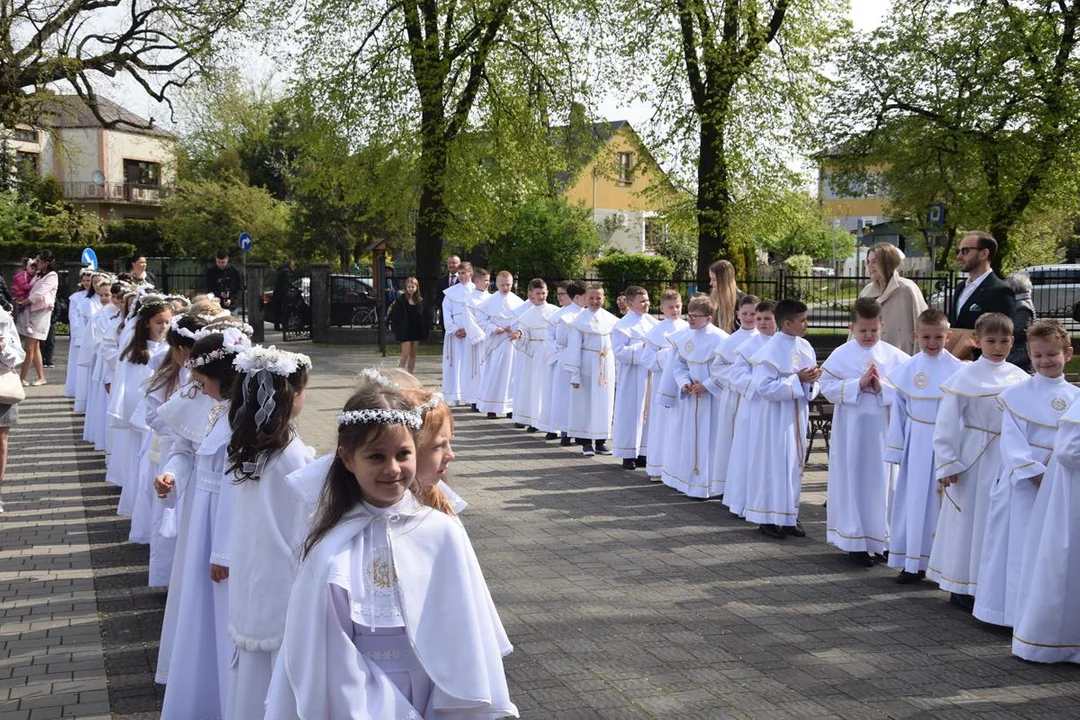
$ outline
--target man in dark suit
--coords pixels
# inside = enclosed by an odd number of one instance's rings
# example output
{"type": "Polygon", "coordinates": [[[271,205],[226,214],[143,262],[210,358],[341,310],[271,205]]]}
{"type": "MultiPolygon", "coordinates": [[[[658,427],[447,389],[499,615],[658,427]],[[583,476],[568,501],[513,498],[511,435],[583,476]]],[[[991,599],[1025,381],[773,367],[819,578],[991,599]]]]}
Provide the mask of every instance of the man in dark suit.
{"type": "Polygon", "coordinates": [[[433,306],[433,310],[435,314],[434,321],[441,322],[439,318],[442,302],[446,289],[458,283],[457,272],[461,264],[460,256],[452,255],[447,260],[447,273],[439,277],[438,282],[438,295],[433,306]]]}
{"type": "Polygon", "coordinates": [[[981,314],[997,311],[1012,320],[1016,309],[1015,295],[1011,288],[991,270],[991,261],[998,249],[997,241],[988,233],[980,231],[971,231],[962,238],[957,249],[959,269],[969,276],[957,285],[950,319],[952,327],[958,329],[973,329],[976,321],[981,314]]]}

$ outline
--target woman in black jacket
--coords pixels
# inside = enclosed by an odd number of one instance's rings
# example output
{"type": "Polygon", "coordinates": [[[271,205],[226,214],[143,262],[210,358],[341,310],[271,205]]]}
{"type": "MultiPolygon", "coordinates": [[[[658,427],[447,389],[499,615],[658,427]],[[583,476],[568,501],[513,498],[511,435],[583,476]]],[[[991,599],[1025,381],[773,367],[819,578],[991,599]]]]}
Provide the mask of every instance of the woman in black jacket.
{"type": "Polygon", "coordinates": [[[424,308],[418,281],[415,277],[408,277],[405,282],[405,290],[396,299],[390,309],[390,326],[401,345],[401,355],[399,361],[399,368],[406,369],[410,374],[414,370],[419,342],[428,338],[430,327],[424,308]]]}

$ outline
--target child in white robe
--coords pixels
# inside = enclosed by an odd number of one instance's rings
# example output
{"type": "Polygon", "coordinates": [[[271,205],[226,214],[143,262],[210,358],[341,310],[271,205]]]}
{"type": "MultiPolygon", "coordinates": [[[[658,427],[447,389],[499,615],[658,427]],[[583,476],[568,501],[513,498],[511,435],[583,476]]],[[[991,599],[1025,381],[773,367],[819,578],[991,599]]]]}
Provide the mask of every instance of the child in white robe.
{"type": "MultiPolygon", "coordinates": [[[[169,350],[164,337],[169,328],[172,312],[171,304],[162,296],[144,294],[139,299],[139,307],[130,322],[132,340],[120,351],[110,397],[110,421],[114,427],[113,466],[116,470],[115,476],[122,488],[117,510],[118,515],[131,518],[140,490],[148,492],[152,478],[140,478],[138,474],[140,455],[149,432],[145,422],[145,412],[136,413],[145,394],[142,383],[150,377],[157,365],[152,359],[169,350]]],[[[147,543],[150,537],[137,529],[133,542],[147,543]]]]}
{"type": "Polygon", "coordinates": [[[88,308],[88,303],[95,299],[96,293],[92,283],[96,271],[90,267],[80,270],[80,288],[69,296],[68,303],[69,335],[70,339],[68,359],[65,378],[64,392],[65,396],[74,399],[76,395],[78,368],[77,360],[87,322],[88,308]]]}
{"type": "Polygon", "coordinates": [[[612,333],[612,346],[616,364],[616,391],[612,435],[612,448],[614,457],[621,459],[623,469],[632,470],[646,467],[647,440],[645,415],[649,386],[649,374],[645,336],[659,322],[649,314],[649,297],[647,291],[639,286],[628,286],[624,292],[628,308],[626,315],[620,319],[612,333]]]}
{"type": "Polygon", "coordinates": [[[461,371],[462,402],[471,406],[474,411],[478,410],[477,403],[484,367],[484,356],[487,345],[488,335],[483,323],[484,315],[479,308],[492,294],[488,291],[490,275],[486,269],[476,268],[474,272],[474,288],[466,300],[465,326],[468,349],[464,365],[461,371]]]}
{"type": "Polygon", "coordinates": [[[101,274],[96,274],[91,278],[94,295],[86,300],[82,307],[83,327],[81,343],[77,353],[73,351],[69,356],[69,362],[76,365],[76,376],[74,412],[78,414],[86,414],[90,388],[90,369],[100,338],[95,338],[93,332],[95,318],[105,309],[112,307],[110,288],[112,282],[111,277],[101,274]]]}
{"type": "Polygon", "coordinates": [[[1001,459],[999,441],[1003,413],[996,399],[1002,391],[1029,378],[1022,370],[1006,361],[1013,339],[1012,320],[999,313],[985,313],[978,318],[974,330],[982,355],[978,360],[960,369],[941,386],[945,394],[940,405],[934,430],[933,448],[936,455],[936,476],[943,489],[943,499],[926,575],[951,594],[949,602],[971,612],[974,605],[990,491],[997,477],[1001,459]]]}
{"type": "Polygon", "coordinates": [[[896,392],[891,413],[886,443],[885,461],[897,466],[896,484],[889,512],[888,566],[901,570],[896,581],[905,585],[924,579],[942,499],[935,473],[935,458],[932,448],[938,409],[943,392],[939,387],[964,364],[945,349],[950,336],[948,318],[939,310],[930,308],[919,315],[914,336],[921,351],[887,373],[883,380],[896,392]]]}
{"type": "Polygon", "coordinates": [[[1012,653],[1025,660],[1044,663],[1080,663],[1080,579],[1080,479],[1080,402],[1074,402],[1061,418],[1049,463],[1040,484],[1030,516],[1024,545],[1013,626],[1012,653]]]}
{"type": "MultiPolygon", "coordinates": [[[[208,325],[199,332],[187,363],[197,387],[216,402],[209,416],[210,428],[193,455],[193,488],[189,488],[190,508],[185,508],[187,538],[183,544],[183,556],[178,555],[168,600],[179,590],[162,712],[163,720],[224,716],[227,705],[231,665],[236,649],[229,635],[228,580],[230,562],[233,482],[225,475],[231,429],[226,415],[229,409],[228,395],[237,375],[232,363],[236,354],[250,348],[244,324],[228,317],[208,325]]],[[[171,457],[163,474],[154,480],[160,498],[173,493],[177,477],[171,468],[177,460],[171,457]]]]}
{"type": "Polygon", "coordinates": [[[570,424],[570,404],[573,395],[571,391],[571,376],[565,365],[567,358],[567,348],[572,320],[585,308],[586,288],[582,282],[573,281],[567,285],[567,292],[570,302],[551,316],[551,322],[554,327],[554,345],[550,350],[549,363],[551,378],[548,400],[545,404],[545,412],[549,412],[548,426],[541,428],[547,432],[547,439],[560,439],[560,446],[569,447],[573,441],[569,434],[570,424]]]}
{"type": "Polygon", "coordinates": [[[563,367],[570,375],[570,402],[568,435],[577,438],[584,457],[612,454],[606,443],[610,435],[614,405],[615,369],[611,335],[618,318],[603,308],[605,291],[601,285],[593,284],[586,289],[586,306],[570,323],[563,367]]]}
{"type": "Polygon", "coordinates": [[[729,335],[711,322],[716,312],[716,306],[708,296],[699,295],[690,299],[687,316],[689,327],[670,336],[673,354],[670,360],[678,395],[671,417],[670,442],[678,448],[677,452],[665,453],[662,479],[665,484],[695,499],[707,499],[719,494],[717,479],[720,474],[713,468],[711,446],[718,422],[719,401],[711,386],[709,374],[718,347],[729,335]]]}
{"type": "Polygon", "coordinates": [[[749,470],[751,475],[747,485],[747,497],[744,514],[747,521],[760,524],[760,533],[777,540],[788,536],[803,537],[805,533],[798,518],[805,453],[805,440],[809,422],[809,403],[817,394],[821,371],[816,364],[816,353],[804,336],[807,329],[807,306],[799,301],[785,299],[776,304],[773,313],[779,330],[750,360],[753,367],[752,383],[761,400],[752,410],[748,423],[751,433],[749,470]]]}
{"type": "Polygon", "coordinates": [[[536,278],[530,281],[528,288],[528,302],[520,306],[518,315],[512,326],[516,357],[512,414],[515,424],[525,426],[530,433],[538,431],[542,409],[545,379],[548,367],[544,350],[549,317],[558,310],[555,306],[547,302],[547,286],[544,280],[536,278]]]}
{"type": "MultiPolygon", "coordinates": [[[[560,281],[555,288],[559,307],[547,317],[547,322],[543,352],[545,365],[543,377],[540,416],[536,428],[546,433],[545,440],[554,440],[559,438],[560,432],[553,421],[553,390],[559,369],[558,362],[559,353],[565,347],[566,327],[559,319],[573,303],[568,291],[572,283],[581,288],[582,295],[585,287],[571,281],[560,281]],[[559,338],[559,326],[563,327],[561,345],[559,338]]],[[[566,395],[565,388],[561,394],[565,404],[566,395]]],[[[570,386],[568,379],[562,388],[570,386]]]]}
{"type": "Polygon", "coordinates": [[[1061,416],[1080,396],[1080,390],[1064,379],[1064,367],[1073,355],[1070,335],[1058,321],[1039,320],[1027,329],[1028,353],[1037,375],[1004,391],[997,398],[1003,410],[1001,440],[1001,467],[999,476],[991,490],[984,534],[973,615],[981,621],[1011,628],[1014,621],[1023,552],[1031,511],[1050,457],[1061,416]]]}
{"type": "Polygon", "coordinates": [[[124,283],[115,282],[110,287],[111,305],[98,312],[92,326],[93,344],[88,348],[92,353],[88,362],[87,412],[84,421],[84,440],[93,443],[96,451],[106,450],[109,396],[106,377],[108,365],[108,344],[115,348],[116,329],[124,311],[124,283]]]}
{"type": "Polygon", "coordinates": [[[511,385],[514,365],[517,359],[512,339],[514,332],[513,325],[517,318],[515,311],[525,302],[511,292],[514,282],[513,275],[506,271],[499,271],[496,280],[497,291],[476,307],[480,314],[477,319],[487,335],[476,402],[478,412],[485,413],[489,419],[511,415],[514,389],[511,385]]]}
{"type": "Polygon", "coordinates": [[[442,319],[444,330],[444,346],[442,358],[442,390],[449,403],[454,405],[464,403],[463,392],[464,375],[469,351],[466,323],[467,317],[467,301],[473,292],[472,277],[472,267],[470,263],[462,262],[457,272],[458,282],[445,290],[442,305],[442,319]]]}
{"type": "Polygon", "coordinates": [[[849,329],[852,336],[845,344],[833,351],[822,366],[821,391],[834,406],[828,468],[827,515],[827,542],[848,553],[852,562],[864,567],[873,567],[875,554],[883,557],[887,542],[887,493],[892,481],[892,467],[885,462],[885,446],[890,408],[895,398],[895,391],[882,381],[886,375],[910,356],[880,339],[882,322],[880,305],[875,298],[858,298],[854,304],[849,329]]]}
{"type": "Polygon", "coordinates": [[[491,719],[518,715],[507,688],[501,657],[512,651],[464,529],[448,515],[421,504],[409,488],[416,482],[415,432],[422,426],[421,416],[410,399],[395,387],[366,381],[357,389],[338,418],[337,454],[330,464],[312,531],[304,545],[304,558],[289,599],[284,635],[267,700],[266,720],[309,718],[430,718],[491,719]]]}
{"type": "Polygon", "coordinates": [[[412,401],[423,422],[416,435],[416,467],[418,487],[417,498],[423,504],[438,510],[460,522],[459,514],[469,505],[448,483],[448,467],[455,457],[451,444],[454,433],[453,415],[440,394],[424,388],[416,381],[415,386],[402,384],[402,391],[406,398],[412,401]]]}
{"type": "Polygon", "coordinates": [[[284,634],[288,596],[284,589],[291,586],[298,565],[299,549],[294,543],[302,519],[301,504],[285,479],[311,462],[314,454],[295,431],[295,419],[303,409],[311,361],[306,355],[257,346],[238,354],[232,363],[241,376],[231,395],[229,420],[232,432],[225,481],[233,483],[228,590],[229,623],[228,632],[238,651],[231,668],[226,720],[262,720],[275,659],[284,634]]]}
{"type": "Polygon", "coordinates": [[[673,352],[669,336],[688,327],[688,323],[682,319],[682,298],[677,290],[669,289],[662,293],[660,301],[661,314],[665,317],[646,333],[643,364],[648,367],[650,392],[646,412],[646,471],[651,482],[662,482],[663,465],[668,443],[668,434],[671,424],[671,407],[675,399],[674,377],[669,372],[668,377],[673,390],[667,403],[661,399],[661,389],[663,385],[663,377],[673,352]]]}
{"type": "Polygon", "coordinates": [[[729,387],[729,376],[735,362],[737,349],[750,338],[757,334],[755,326],[756,308],[761,299],[753,295],[745,295],[739,300],[737,311],[740,326],[726,339],[719,346],[710,370],[710,381],[719,394],[718,424],[712,440],[712,465],[717,475],[717,484],[719,495],[726,496],[727,491],[727,474],[738,409],[742,395],[729,387]]]}
{"type": "Polygon", "coordinates": [[[737,396],[736,414],[733,420],[734,428],[727,468],[723,504],[735,515],[744,517],[749,483],[758,476],[751,473],[753,459],[752,446],[757,442],[750,427],[751,419],[755,418],[763,401],[752,382],[753,366],[749,360],[775,335],[776,327],[774,314],[775,300],[761,300],[755,307],[754,328],[757,332],[736,348],[734,360],[727,374],[727,385],[730,392],[737,396]]]}

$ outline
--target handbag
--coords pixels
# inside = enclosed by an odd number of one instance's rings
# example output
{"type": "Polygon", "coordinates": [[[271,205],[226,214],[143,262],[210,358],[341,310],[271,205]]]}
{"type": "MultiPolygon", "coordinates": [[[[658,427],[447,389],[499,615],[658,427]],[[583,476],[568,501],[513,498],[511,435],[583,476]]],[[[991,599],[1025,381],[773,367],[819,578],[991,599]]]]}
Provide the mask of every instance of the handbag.
{"type": "Polygon", "coordinates": [[[8,370],[0,375],[0,405],[16,405],[25,399],[25,392],[18,374],[11,370],[8,370]]]}

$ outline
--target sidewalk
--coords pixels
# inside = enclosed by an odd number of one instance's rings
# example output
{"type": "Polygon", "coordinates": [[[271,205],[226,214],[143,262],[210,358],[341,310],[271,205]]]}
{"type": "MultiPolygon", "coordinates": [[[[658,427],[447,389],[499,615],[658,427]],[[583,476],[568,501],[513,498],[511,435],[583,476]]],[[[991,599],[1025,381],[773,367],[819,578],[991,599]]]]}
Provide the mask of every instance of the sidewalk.
{"type": "MultiPolygon", "coordinates": [[[[928,583],[899,587],[887,568],[859,569],[824,542],[825,453],[815,452],[806,480],[802,513],[808,539],[770,542],[715,502],[693,502],[606,457],[588,458],[499,421],[460,409],[456,413],[454,484],[470,504],[463,517],[515,650],[506,663],[512,696],[526,719],[661,718],[1074,718],[1080,716],[1080,670],[1024,663],[1009,656],[1009,633],[985,627],[947,603],[947,596],[928,583]]],[[[8,512],[0,517],[0,643],[0,718],[97,717],[155,718],[162,692],[151,683],[164,595],[145,588],[146,548],[126,544],[127,521],[114,516],[118,490],[103,483],[100,456],[74,440],[77,431],[57,384],[34,390],[23,408],[23,424],[14,430],[4,497],[8,512]]],[[[296,344],[289,348],[311,353],[316,366],[299,430],[322,453],[333,447],[335,419],[359,369],[375,360],[371,352],[296,344]]],[[[420,357],[418,373],[425,382],[437,382],[439,357],[420,357]]]]}

